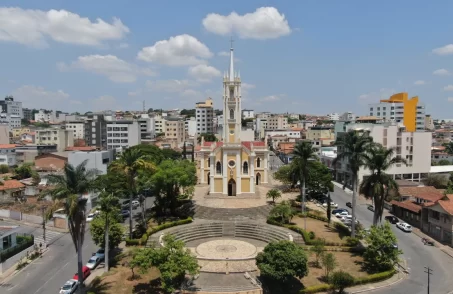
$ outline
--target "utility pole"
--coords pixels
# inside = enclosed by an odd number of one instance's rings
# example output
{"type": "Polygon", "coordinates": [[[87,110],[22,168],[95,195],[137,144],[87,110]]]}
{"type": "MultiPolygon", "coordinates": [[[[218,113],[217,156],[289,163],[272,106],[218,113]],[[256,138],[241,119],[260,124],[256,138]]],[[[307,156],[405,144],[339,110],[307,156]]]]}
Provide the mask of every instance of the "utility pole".
{"type": "Polygon", "coordinates": [[[429,268],[431,267],[424,267],[425,269],[425,271],[423,272],[427,273],[428,277],[427,292],[427,294],[431,293],[430,292],[430,277],[432,274],[432,269],[429,268]]]}
{"type": "Polygon", "coordinates": [[[43,228],[43,232],[44,248],[48,247],[47,246],[46,237],[46,228],[45,224],[46,222],[46,218],[45,211],[47,207],[45,206],[43,206],[42,209],[42,216],[43,222],[42,224],[43,228]]]}

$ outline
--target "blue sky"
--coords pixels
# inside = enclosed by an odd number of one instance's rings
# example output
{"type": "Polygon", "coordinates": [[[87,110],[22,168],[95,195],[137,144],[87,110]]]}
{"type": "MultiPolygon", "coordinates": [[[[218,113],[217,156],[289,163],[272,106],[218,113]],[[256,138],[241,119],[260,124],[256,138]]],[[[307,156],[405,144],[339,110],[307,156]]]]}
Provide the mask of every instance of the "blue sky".
{"type": "Polygon", "coordinates": [[[367,104],[401,91],[408,91],[410,96],[418,96],[427,106],[427,112],[439,118],[450,118],[453,107],[453,44],[453,22],[451,16],[453,2],[449,1],[163,1],[11,1],[3,0],[0,9],[0,94],[13,95],[27,107],[80,111],[112,109],[141,109],[143,99],[147,108],[193,108],[195,103],[211,96],[220,107],[223,72],[228,69],[228,57],[223,55],[229,48],[229,39],[232,34],[235,40],[236,69],[240,70],[243,83],[243,107],[263,111],[326,114],[332,112],[353,111],[358,114],[367,114],[367,104]]]}

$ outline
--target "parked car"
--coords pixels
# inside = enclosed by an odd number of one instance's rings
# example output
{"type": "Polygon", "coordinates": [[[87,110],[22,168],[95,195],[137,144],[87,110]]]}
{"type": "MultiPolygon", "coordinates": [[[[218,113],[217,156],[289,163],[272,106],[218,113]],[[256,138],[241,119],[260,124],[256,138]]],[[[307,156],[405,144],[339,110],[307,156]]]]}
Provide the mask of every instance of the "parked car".
{"type": "MultiPolygon", "coordinates": [[[[340,222],[341,221],[344,223],[348,222],[352,222],[352,215],[344,215],[346,216],[343,216],[340,218],[340,222]]],[[[356,221],[357,224],[357,219],[355,219],[356,221]]]]}
{"type": "Polygon", "coordinates": [[[122,217],[125,218],[129,217],[130,215],[130,214],[129,210],[122,210],[121,213],[122,217]]]}
{"type": "Polygon", "coordinates": [[[391,223],[391,224],[395,224],[399,222],[399,219],[397,217],[393,216],[385,216],[385,220],[391,223]]]}
{"type": "Polygon", "coordinates": [[[352,203],[351,202],[347,202],[346,205],[347,207],[352,208],[352,203]]]}
{"type": "Polygon", "coordinates": [[[121,204],[121,208],[124,209],[129,209],[129,206],[130,200],[126,200],[122,202],[124,203],[121,204]]]}
{"type": "MultiPolygon", "coordinates": [[[[91,271],[87,266],[83,266],[82,269],[83,280],[84,282],[86,278],[90,275],[91,271]]],[[[73,280],[78,280],[78,273],[75,273],[73,277],[73,280]]]]}
{"type": "Polygon", "coordinates": [[[101,261],[105,259],[105,249],[100,248],[97,252],[92,255],[95,256],[96,256],[100,258],[101,260],[101,261]]]}
{"type": "Polygon", "coordinates": [[[368,204],[367,209],[373,212],[375,211],[375,209],[373,205],[369,205],[368,204]]]}
{"type": "Polygon", "coordinates": [[[343,208],[338,208],[333,210],[332,211],[332,215],[334,215],[341,212],[346,211],[347,213],[347,210],[343,208]]]}
{"type": "Polygon", "coordinates": [[[139,207],[140,205],[139,201],[137,200],[133,200],[132,203],[132,208],[135,209],[139,207]]]}
{"type": "MultiPolygon", "coordinates": [[[[331,202],[331,208],[337,208],[338,206],[338,204],[337,204],[332,201],[331,202]]],[[[322,207],[327,207],[328,206],[328,202],[326,200],[322,205],[324,206],[322,207]]]]}
{"type": "Polygon", "coordinates": [[[396,228],[397,227],[402,230],[406,232],[412,232],[412,228],[411,225],[408,224],[403,222],[399,222],[396,224],[396,228]]]}
{"type": "Polygon", "coordinates": [[[341,218],[341,217],[349,215],[349,212],[347,211],[341,211],[343,212],[336,213],[335,216],[341,218]]]}
{"type": "Polygon", "coordinates": [[[59,294],[71,294],[75,293],[79,285],[79,283],[77,280],[71,279],[70,279],[60,288],[60,290],[59,294]]]}
{"type": "Polygon", "coordinates": [[[88,262],[87,262],[86,266],[91,270],[95,269],[99,264],[100,264],[101,260],[100,258],[96,256],[92,256],[88,262]]]}
{"type": "Polygon", "coordinates": [[[90,222],[99,215],[99,212],[97,211],[94,212],[89,214],[88,215],[86,219],[87,222],[90,222]]]}

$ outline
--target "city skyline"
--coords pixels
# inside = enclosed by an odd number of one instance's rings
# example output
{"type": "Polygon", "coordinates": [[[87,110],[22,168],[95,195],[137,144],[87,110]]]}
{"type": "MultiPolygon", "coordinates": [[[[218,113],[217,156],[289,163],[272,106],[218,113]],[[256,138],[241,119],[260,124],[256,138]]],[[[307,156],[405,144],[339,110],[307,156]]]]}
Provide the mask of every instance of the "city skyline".
{"type": "Polygon", "coordinates": [[[408,92],[410,97],[419,96],[420,101],[426,104],[426,113],[440,119],[448,119],[453,100],[452,58],[453,52],[453,40],[449,35],[452,25],[448,20],[448,13],[453,5],[445,1],[436,2],[436,6],[417,1],[395,3],[388,1],[364,4],[354,0],[347,5],[330,2],[328,6],[317,3],[291,3],[249,1],[245,3],[235,1],[225,4],[196,1],[189,3],[175,3],[180,9],[176,10],[168,3],[142,3],[133,7],[117,2],[77,3],[60,4],[57,0],[38,3],[31,1],[4,1],[0,9],[0,61],[7,70],[1,74],[0,91],[4,96],[12,95],[27,108],[43,108],[66,111],[139,110],[145,100],[147,108],[181,109],[194,108],[196,103],[212,96],[215,108],[221,108],[222,73],[228,70],[228,54],[231,36],[235,41],[236,69],[240,71],[243,82],[243,107],[263,111],[321,114],[351,111],[359,115],[367,115],[367,103],[375,103],[397,92],[408,92]],[[20,26],[14,23],[15,18],[21,20],[20,26]],[[429,19],[429,21],[410,21],[413,19],[429,19]]]}

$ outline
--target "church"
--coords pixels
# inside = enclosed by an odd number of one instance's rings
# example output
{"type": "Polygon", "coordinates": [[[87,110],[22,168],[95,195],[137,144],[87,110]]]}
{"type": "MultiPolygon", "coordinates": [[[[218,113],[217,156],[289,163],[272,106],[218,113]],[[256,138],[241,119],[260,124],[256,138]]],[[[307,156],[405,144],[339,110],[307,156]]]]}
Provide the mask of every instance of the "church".
{"type": "Polygon", "coordinates": [[[234,71],[234,49],[231,45],[230,54],[230,64],[228,73],[225,74],[223,80],[223,130],[221,142],[206,142],[202,140],[197,153],[197,171],[199,183],[209,185],[209,195],[218,196],[245,196],[255,194],[257,185],[268,183],[268,165],[269,153],[266,142],[260,141],[241,141],[241,133],[242,129],[241,120],[242,116],[241,105],[242,101],[241,92],[241,79],[239,74],[234,71]]]}

